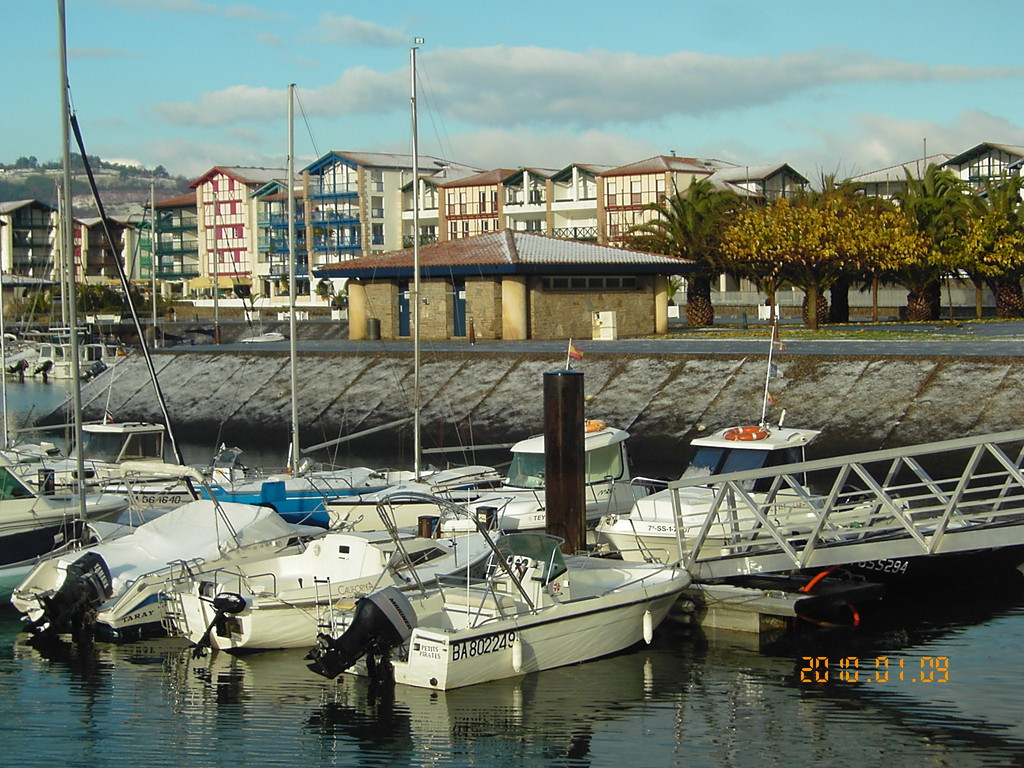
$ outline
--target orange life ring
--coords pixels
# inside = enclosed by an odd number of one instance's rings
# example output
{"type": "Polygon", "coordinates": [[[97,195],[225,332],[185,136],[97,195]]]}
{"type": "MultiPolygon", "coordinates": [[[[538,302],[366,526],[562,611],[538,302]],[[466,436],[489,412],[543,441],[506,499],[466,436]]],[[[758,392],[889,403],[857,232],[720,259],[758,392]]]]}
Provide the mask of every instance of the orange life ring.
{"type": "Polygon", "coordinates": [[[766,439],[770,435],[769,431],[763,426],[741,426],[728,429],[724,434],[724,438],[728,440],[750,441],[766,439]]]}
{"type": "Polygon", "coordinates": [[[606,423],[603,421],[594,419],[585,421],[585,432],[588,433],[598,432],[606,428],[606,423]]]}

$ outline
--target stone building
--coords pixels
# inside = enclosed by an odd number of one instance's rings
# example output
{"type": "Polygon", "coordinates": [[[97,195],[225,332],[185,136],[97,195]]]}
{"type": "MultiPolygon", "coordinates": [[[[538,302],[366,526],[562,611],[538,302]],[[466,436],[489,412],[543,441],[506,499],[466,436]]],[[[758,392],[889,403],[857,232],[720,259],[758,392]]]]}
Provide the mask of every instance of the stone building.
{"type": "MultiPolygon", "coordinates": [[[[539,339],[590,338],[597,322],[611,325],[614,335],[640,335],[666,332],[668,323],[668,276],[691,273],[693,263],[670,257],[504,229],[496,232],[419,247],[420,295],[420,338],[438,340],[471,336],[478,339],[539,339]]],[[[414,252],[409,249],[328,265],[314,270],[314,277],[347,278],[350,338],[359,339],[378,334],[383,338],[400,338],[412,335],[411,303],[414,285],[414,252]]]]}

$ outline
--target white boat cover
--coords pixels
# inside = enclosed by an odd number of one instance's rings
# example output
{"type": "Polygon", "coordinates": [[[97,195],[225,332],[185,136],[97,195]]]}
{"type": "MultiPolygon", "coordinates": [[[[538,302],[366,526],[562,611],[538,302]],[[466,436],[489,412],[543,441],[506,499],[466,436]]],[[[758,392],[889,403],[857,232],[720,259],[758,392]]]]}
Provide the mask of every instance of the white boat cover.
{"type": "MultiPolygon", "coordinates": [[[[296,529],[271,509],[252,505],[223,502],[219,505],[224,512],[219,515],[213,501],[202,499],[182,505],[139,527],[128,535],[90,547],[91,551],[101,556],[111,572],[113,592],[118,595],[126,585],[143,575],[160,569],[175,561],[202,559],[209,561],[219,558],[224,551],[260,542],[286,538],[295,535],[296,529]]],[[[77,552],[63,560],[67,563],[73,562],[82,552],[77,552]]]]}

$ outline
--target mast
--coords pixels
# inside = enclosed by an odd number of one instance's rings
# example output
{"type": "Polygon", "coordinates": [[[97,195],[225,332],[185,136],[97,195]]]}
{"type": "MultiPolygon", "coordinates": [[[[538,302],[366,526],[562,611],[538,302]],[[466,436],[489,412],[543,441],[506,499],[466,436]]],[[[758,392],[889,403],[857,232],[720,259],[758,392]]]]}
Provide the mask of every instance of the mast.
{"type": "Polygon", "coordinates": [[[287,201],[289,264],[289,340],[290,362],[291,404],[291,436],[290,467],[293,478],[298,475],[298,459],[300,446],[297,398],[298,389],[297,376],[296,307],[296,266],[295,243],[295,220],[296,210],[294,183],[294,83],[288,86],[288,150],[287,173],[288,196],[287,201]]]}
{"type": "Polygon", "coordinates": [[[74,436],[78,490],[79,511],[82,518],[86,517],[85,469],[84,463],[79,345],[77,329],[77,312],[71,183],[69,86],[68,79],[64,0],[57,0],[59,29],[60,87],[62,153],[62,245],[67,285],[65,299],[68,309],[70,332],[74,436]]]}
{"type": "Polygon", "coordinates": [[[152,314],[153,344],[154,348],[159,348],[160,344],[158,339],[157,328],[157,246],[155,199],[155,182],[151,182],[150,210],[151,218],[150,222],[151,228],[150,248],[151,258],[151,292],[152,314]]]}
{"type": "Polygon", "coordinates": [[[2,388],[3,441],[3,449],[7,450],[10,446],[8,435],[8,404],[6,380],[6,332],[4,322],[3,276],[3,264],[0,260],[0,361],[5,369],[0,372],[0,388],[2,388]]]}
{"type": "Polygon", "coordinates": [[[412,296],[413,345],[414,349],[413,403],[414,425],[414,477],[419,482],[421,474],[420,376],[420,306],[419,219],[420,199],[418,168],[418,138],[416,92],[416,57],[417,45],[424,43],[423,38],[414,38],[415,45],[410,49],[411,73],[411,110],[413,183],[414,193],[413,224],[413,260],[414,278],[412,296]]]}
{"type": "Polygon", "coordinates": [[[219,244],[217,226],[219,201],[216,186],[213,190],[213,273],[214,324],[214,344],[220,344],[219,299],[219,244]]]}

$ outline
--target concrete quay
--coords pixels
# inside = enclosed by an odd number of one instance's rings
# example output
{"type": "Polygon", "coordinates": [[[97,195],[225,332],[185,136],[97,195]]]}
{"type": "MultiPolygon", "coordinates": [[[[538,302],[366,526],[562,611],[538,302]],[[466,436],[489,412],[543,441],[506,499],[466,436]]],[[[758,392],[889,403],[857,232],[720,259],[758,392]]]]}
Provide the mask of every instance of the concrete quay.
{"type": "MultiPolygon", "coordinates": [[[[1024,323],[967,322],[955,325],[912,326],[914,337],[895,340],[834,338],[827,329],[812,339],[783,337],[786,349],[773,353],[779,376],[767,379],[767,339],[676,332],[669,338],[634,338],[611,341],[577,340],[585,355],[572,366],[585,374],[587,415],[630,430],[636,472],[668,472],[684,465],[689,439],[706,430],[760,421],[766,382],[773,400],[767,420],[776,422],[784,408],[788,425],[822,429],[816,457],[893,447],[1019,428],[1024,414],[1024,323]]],[[[545,372],[566,367],[566,341],[484,342],[451,341],[421,344],[420,383],[424,448],[505,443],[542,431],[542,380],[545,372]]],[[[408,457],[411,444],[413,357],[410,341],[347,341],[336,324],[308,323],[297,340],[301,442],[307,446],[405,419],[405,424],[356,441],[345,449],[366,457],[408,457]]],[[[153,354],[176,433],[241,445],[287,445],[290,426],[290,379],[288,342],[272,344],[182,345],[153,354]]],[[[136,353],[86,386],[82,396],[87,418],[98,418],[107,407],[118,420],[160,420],[160,415],[142,356],[136,353]]],[[[452,454],[448,460],[459,463],[473,458],[452,454]]]]}

